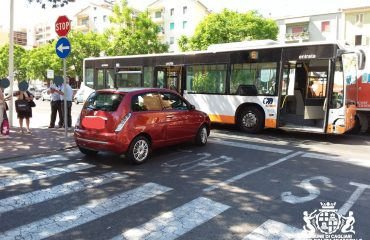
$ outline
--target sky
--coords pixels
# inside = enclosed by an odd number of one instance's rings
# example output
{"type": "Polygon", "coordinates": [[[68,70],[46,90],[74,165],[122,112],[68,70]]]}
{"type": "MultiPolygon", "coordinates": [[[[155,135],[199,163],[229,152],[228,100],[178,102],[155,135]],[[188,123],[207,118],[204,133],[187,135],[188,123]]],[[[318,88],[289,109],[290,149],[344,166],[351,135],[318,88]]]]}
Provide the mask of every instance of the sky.
{"type": "MultiPolygon", "coordinates": [[[[370,0],[311,0],[307,1],[287,0],[201,0],[202,3],[214,12],[218,12],[225,8],[240,12],[244,12],[250,10],[256,10],[266,17],[272,16],[271,17],[308,14],[317,13],[321,13],[327,11],[335,11],[341,8],[360,6],[370,6],[370,0]],[[320,12],[316,12],[318,8],[320,12]]],[[[66,7],[55,9],[51,9],[50,5],[45,9],[41,9],[40,5],[35,3],[29,4],[27,0],[14,0],[14,26],[16,30],[22,27],[29,27],[37,23],[45,21],[55,21],[59,15],[73,15],[85,6],[89,2],[93,2],[98,0],[78,0],[74,3],[69,3],[66,7]]],[[[8,29],[10,20],[9,14],[10,12],[10,0],[0,0],[0,28],[8,29]]],[[[129,5],[138,9],[143,10],[146,6],[155,0],[129,0],[129,5]]]]}

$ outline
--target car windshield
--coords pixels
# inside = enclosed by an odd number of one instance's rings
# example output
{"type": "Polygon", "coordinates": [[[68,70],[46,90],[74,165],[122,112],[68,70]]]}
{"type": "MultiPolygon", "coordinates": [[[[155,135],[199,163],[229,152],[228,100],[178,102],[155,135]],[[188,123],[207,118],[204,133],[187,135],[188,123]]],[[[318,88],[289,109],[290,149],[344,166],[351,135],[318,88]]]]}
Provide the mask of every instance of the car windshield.
{"type": "Polygon", "coordinates": [[[85,110],[86,108],[94,110],[109,111],[116,111],[123,98],[123,95],[114,93],[99,93],[95,92],[90,95],[85,104],[84,106],[85,110]]]}

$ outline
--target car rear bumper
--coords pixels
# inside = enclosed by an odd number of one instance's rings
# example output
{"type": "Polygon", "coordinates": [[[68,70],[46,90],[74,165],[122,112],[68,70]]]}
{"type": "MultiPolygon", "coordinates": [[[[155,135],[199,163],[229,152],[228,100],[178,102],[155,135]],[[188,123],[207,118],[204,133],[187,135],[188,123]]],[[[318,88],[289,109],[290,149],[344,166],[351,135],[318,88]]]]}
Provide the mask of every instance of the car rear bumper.
{"type": "Polygon", "coordinates": [[[95,133],[85,130],[76,128],[74,132],[74,136],[77,146],[93,150],[100,151],[108,151],[113,152],[117,154],[123,154],[128,150],[130,142],[128,138],[123,134],[117,133],[119,134],[113,133],[95,133]]]}

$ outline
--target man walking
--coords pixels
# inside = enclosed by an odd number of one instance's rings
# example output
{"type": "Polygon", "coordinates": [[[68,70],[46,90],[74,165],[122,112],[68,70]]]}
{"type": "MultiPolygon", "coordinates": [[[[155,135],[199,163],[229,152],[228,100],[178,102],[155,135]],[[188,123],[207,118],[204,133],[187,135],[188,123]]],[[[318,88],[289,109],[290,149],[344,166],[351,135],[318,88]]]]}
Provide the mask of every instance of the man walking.
{"type": "Polygon", "coordinates": [[[51,94],[51,103],[50,101],[51,108],[51,112],[50,123],[48,128],[54,128],[56,119],[57,112],[58,113],[59,119],[58,126],[61,127],[63,126],[63,118],[61,106],[61,99],[59,93],[56,91],[60,91],[60,87],[54,84],[52,84],[47,91],[48,94],[51,94]]]}

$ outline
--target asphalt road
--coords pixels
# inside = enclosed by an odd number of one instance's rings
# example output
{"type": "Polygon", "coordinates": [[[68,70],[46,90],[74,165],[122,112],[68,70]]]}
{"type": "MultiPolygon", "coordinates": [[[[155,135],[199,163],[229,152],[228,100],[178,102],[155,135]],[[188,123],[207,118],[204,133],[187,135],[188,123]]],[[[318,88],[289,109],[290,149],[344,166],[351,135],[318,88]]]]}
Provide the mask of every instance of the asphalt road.
{"type": "Polygon", "coordinates": [[[357,136],[331,136],[279,131],[269,131],[256,135],[245,135],[232,128],[217,127],[212,132],[207,145],[203,147],[186,144],[165,148],[154,152],[148,162],[138,166],[130,165],[124,158],[108,153],[101,153],[95,157],[84,157],[78,150],[45,156],[21,158],[0,162],[0,239],[190,239],[302,239],[311,236],[303,231],[303,227],[316,230],[316,240],[326,236],[330,239],[370,239],[370,174],[370,137],[365,135],[357,136]]]}

